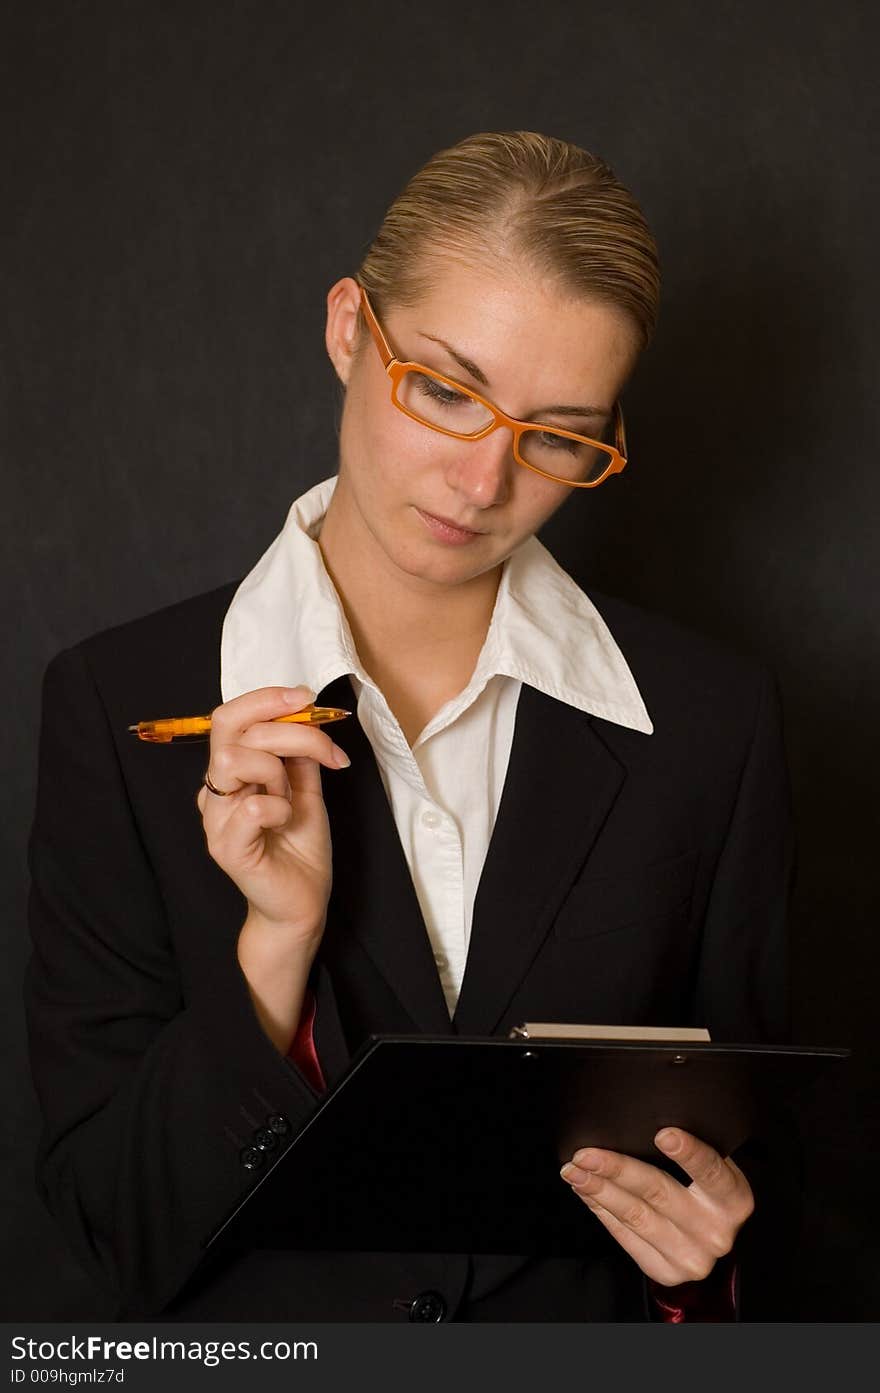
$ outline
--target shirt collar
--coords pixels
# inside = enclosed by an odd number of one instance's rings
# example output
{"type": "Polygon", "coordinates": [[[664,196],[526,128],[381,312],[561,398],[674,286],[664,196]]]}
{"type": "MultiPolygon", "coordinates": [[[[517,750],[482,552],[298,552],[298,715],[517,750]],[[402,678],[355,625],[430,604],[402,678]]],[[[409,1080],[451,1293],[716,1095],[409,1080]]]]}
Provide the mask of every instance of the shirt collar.
{"type": "MultiPolygon", "coordinates": [[[[314,486],[292,504],[282,531],[237,589],[224,620],[221,643],[221,691],[224,702],[255,688],[271,685],[307,685],[317,693],[341,675],[352,674],[368,686],[374,685],[362,667],[341,603],[326,570],[316,538],[337,481],[334,476],[314,486]]],[[[534,535],[519,546],[505,562],[487,637],[467,690],[473,696],[496,674],[510,676],[585,712],[649,735],[654,728],[629,667],[598,610],[534,535]]]]}
{"type": "Polygon", "coordinates": [[[221,690],[224,702],[255,688],[272,685],[306,685],[317,693],[337,677],[351,673],[369,682],[361,665],[344,611],[326,570],[316,538],[335,487],[335,475],[310,489],[292,504],[280,534],[240,584],[225,617],[221,641],[221,690]]]}
{"type": "Polygon", "coordinates": [[[649,735],[654,728],[629,666],[597,608],[534,535],[512,553],[504,567],[489,632],[477,666],[509,675],[575,708],[649,735]]]}

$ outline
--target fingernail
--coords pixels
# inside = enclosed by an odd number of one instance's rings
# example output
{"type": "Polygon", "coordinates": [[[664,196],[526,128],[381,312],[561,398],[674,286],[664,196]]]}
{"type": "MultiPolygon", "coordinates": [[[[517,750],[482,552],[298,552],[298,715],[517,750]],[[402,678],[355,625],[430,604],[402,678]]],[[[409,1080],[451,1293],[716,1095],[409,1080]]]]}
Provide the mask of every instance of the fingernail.
{"type": "Polygon", "coordinates": [[[569,1162],[561,1168],[560,1173],[561,1177],[570,1183],[577,1179],[577,1168],[569,1162]]]}
{"type": "Polygon", "coordinates": [[[591,1170],[598,1170],[601,1164],[601,1158],[595,1154],[587,1150],[580,1150],[573,1156],[573,1162],[582,1169],[591,1170]]]}
{"type": "Polygon", "coordinates": [[[334,746],[334,755],[335,763],[337,768],[345,768],[350,767],[351,761],[345,752],[339,746],[334,746]]]}
{"type": "Polygon", "coordinates": [[[680,1139],[677,1133],[670,1129],[662,1129],[655,1137],[655,1144],[663,1150],[671,1154],[679,1150],[681,1144],[680,1139]]]}
{"type": "Polygon", "coordinates": [[[283,700],[288,704],[300,707],[313,702],[317,694],[308,687],[303,685],[284,689],[282,693],[283,700]]]}

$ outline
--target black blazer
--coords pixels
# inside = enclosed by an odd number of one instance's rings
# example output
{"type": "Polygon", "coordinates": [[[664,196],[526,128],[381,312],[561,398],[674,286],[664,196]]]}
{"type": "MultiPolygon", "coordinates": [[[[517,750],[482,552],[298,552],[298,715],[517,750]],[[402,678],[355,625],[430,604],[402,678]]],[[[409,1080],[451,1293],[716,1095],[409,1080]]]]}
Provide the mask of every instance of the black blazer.
{"type": "MultiPolygon", "coordinates": [[[[466,1255],[320,1254],[264,1249],[202,1262],[202,1241],[256,1180],[240,1159],[270,1117],[286,1119],[292,1136],[313,1112],[317,1096],[303,1075],[273,1047],[258,1024],[235,953],[246,901],[207,853],[195,799],[206,763],[206,744],[147,745],[125,730],[135,719],[209,711],[219,703],[219,634],[237,582],[89,638],[52,659],[44,680],[37,806],[30,845],[32,955],[26,975],[26,1004],[33,1076],[46,1121],[37,1159],[37,1187],[82,1262],[123,1319],[406,1320],[420,1292],[440,1292],[447,1319],[611,1320],[649,1318],[640,1273],[597,1224],[596,1244],[579,1259],[489,1258],[466,1255]]],[[[475,903],[469,958],[454,1021],[450,1023],[420,910],[370,745],[354,717],[333,730],[352,767],[323,776],[334,847],[334,883],[326,931],[311,979],[317,1002],[315,1041],[325,1074],[332,1085],[366,1034],[379,1031],[503,1034],[524,1018],[707,1026],[717,1040],[765,1040],[785,1037],[785,921],[794,857],[789,793],[776,682],[770,670],[674,623],[613,598],[592,594],[633,672],[655,727],[650,736],[590,716],[523,686],[503,797],[475,903]]],[[[352,687],[343,678],[317,695],[322,703],[353,707],[352,687]]],[[[761,1275],[749,1278],[748,1242],[743,1250],[743,1314],[761,1275]]],[[[760,1233],[761,1196],[743,1235],[760,1233]]]]}

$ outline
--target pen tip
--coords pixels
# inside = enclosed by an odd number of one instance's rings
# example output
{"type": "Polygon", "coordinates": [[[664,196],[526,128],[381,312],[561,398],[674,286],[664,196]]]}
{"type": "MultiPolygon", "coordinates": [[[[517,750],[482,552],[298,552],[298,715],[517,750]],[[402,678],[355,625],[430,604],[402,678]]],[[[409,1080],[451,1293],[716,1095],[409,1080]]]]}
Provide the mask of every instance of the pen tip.
{"type": "Polygon", "coordinates": [[[127,729],[130,732],[137,732],[138,728],[137,724],[129,725],[127,729]]]}

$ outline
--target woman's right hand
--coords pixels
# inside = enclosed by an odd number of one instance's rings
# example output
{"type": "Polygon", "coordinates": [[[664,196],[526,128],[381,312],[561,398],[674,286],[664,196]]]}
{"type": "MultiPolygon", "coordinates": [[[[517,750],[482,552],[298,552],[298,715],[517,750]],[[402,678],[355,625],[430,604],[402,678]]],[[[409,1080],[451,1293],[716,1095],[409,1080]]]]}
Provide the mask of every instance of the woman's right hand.
{"type": "Polygon", "coordinates": [[[316,952],[324,928],[332,880],[332,859],[329,823],[322,793],[320,765],[335,770],[348,767],[348,758],[322,727],[274,720],[308,705],[315,697],[307,688],[266,687],[249,692],[213,710],[207,774],[218,789],[234,791],[228,796],[214,795],[204,785],[196,795],[210,854],[235,883],[249,903],[244,933],[258,934],[262,956],[268,951],[277,962],[305,948],[316,952]]]}

